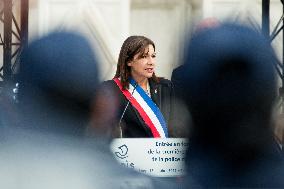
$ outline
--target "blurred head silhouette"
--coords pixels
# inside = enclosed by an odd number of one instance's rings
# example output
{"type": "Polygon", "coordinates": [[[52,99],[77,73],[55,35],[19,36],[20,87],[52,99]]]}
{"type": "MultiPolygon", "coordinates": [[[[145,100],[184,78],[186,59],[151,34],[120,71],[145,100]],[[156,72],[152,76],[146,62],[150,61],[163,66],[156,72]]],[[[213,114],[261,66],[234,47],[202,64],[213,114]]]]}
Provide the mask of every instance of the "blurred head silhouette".
{"type": "Polygon", "coordinates": [[[197,33],[190,41],[185,59],[182,84],[184,88],[184,100],[190,111],[194,125],[190,140],[192,144],[188,152],[188,168],[190,172],[198,178],[200,182],[208,186],[241,186],[248,181],[242,178],[243,175],[252,176],[250,182],[254,183],[254,174],[259,167],[256,165],[261,164],[264,170],[273,156],[273,148],[272,144],[273,136],[273,129],[271,125],[271,119],[275,98],[276,100],[276,79],[273,65],[277,59],[268,41],[259,33],[245,26],[227,23],[214,28],[205,29],[197,33]],[[239,183],[233,181],[237,175],[239,183]]]}
{"type": "Polygon", "coordinates": [[[273,65],[273,61],[277,61],[274,53],[268,42],[258,33],[246,27],[232,24],[225,24],[214,29],[208,29],[200,32],[193,37],[188,48],[185,66],[183,75],[184,79],[183,82],[187,98],[185,100],[191,112],[195,126],[195,134],[202,135],[217,140],[221,139],[211,134],[217,134],[223,137],[223,132],[227,133],[233,129],[237,129],[236,124],[241,123],[246,123],[248,120],[261,119],[262,124],[252,125],[248,127],[243,126],[240,129],[260,132],[269,130],[269,123],[271,114],[276,96],[276,80],[273,65]]]}
{"type": "Polygon", "coordinates": [[[20,126],[24,128],[30,128],[53,133],[64,134],[70,134],[75,136],[79,136],[83,134],[89,118],[91,102],[94,97],[95,91],[98,84],[98,73],[96,57],[90,45],[86,39],[79,34],[68,32],[54,32],[32,42],[23,52],[19,75],[19,108],[21,116],[20,126]]]}
{"type": "Polygon", "coordinates": [[[217,27],[221,24],[219,20],[216,18],[212,17],[209,17],[202,19],[200,22],[199,21],[195,27],[195,29],[194,33],[201,32],[203,30],[204,30],[217,27]]]}

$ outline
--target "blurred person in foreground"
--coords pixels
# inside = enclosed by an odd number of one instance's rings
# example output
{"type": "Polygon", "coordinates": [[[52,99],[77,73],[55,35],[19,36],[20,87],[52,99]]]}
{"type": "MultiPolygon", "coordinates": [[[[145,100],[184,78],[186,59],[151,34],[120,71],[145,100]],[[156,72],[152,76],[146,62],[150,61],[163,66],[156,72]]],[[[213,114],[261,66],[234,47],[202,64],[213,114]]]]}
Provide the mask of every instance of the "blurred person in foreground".
{"type": "Polygon", "coordinates": [[[186,163],[188,174],[187,178],[189,182],[197,184],[203,187],[228,188],[232,187],[263,188],[284,187],[284,182],[283,178],[284,172],[283,160],[276,147],[273,134],[272,116],[277,92],[276,77],[273,65],[277,59],[268,41],[259,33],[245,26],[227,23],[215,28],[210,28],[197,33],[190,41],[186,52],[184,68],[182,74],[182,84],[184,88],[184,94],[183,99],[191,114],[193,126],[189,139],[190,143],[187,154],[186,163]]]}
{"type": "Polygon", "coordinates": [[[82,37],[78,35],[69,33],[53,33],[41,39],[37,40],[30,44],[28,48],[23,51],[22,58],[22,62],[20,66],[19,81],[18,108],[20,112],[21,119],[20,128],[30,129],[42,132],[49,132],[55,134],[60,134],[83,137],[90,118],[91,108],[91,104],[94,98],[96,88],[98,85],[98,74],[97,61],[92,49],[86,40],[82,37]]]}
{"type": "MultiPolygon", "coordinates": [[[[191,129],[189,126],[191,123],[191,119],[188,113],[188,109],[185,107],[183,102],[182,101],[182,96],[185,95],[184,91],[184,87],[182,84],[182,79],[183,81],[182,74],[184,68],[183,64],[182,64],[172,70],[171,80],[173,84],[175,93],[175,112],[176,112],[174,117],[175,129],[176,134],[175,135],[186,138],[187,136],[188,138],[191,129]]],[[[214,28],[219,26],[220,25],[220,21],[213,17],[209,17],[200,21],[194,28],[193,35],[197,34],[197,33],[209,28],[214,28]]]]}
{"type": "MultiPolygon", "coordinates": [[[[183,87],[181,84],[181,80],[183,79],[181,74],[184,68],[182,64],[177,67],[172,71],[171,80],[174,86],[175,91],[175,95],[177,98],[181,98],[184,94],[183,91],[183,87]]],[[[194,28],[193,35],[197,34],[197,33],[210,28],[214,28],[219,26],[220,25],[220,21],[217,19],[213,17],[209,17],[200,21],[194,28]]]]}
{"type": "Polygon", "coordinates": [[[100,139],[83,139],[86,127],[90,121],[92,106],[98,84],[98,74],[97,61],[93,51],[86,39],[78,34],[67,32],[54,32],[32,42],[27,48],[23,50],[22,59],[19,75],[19,100],[17,110],[18,121],[5,121],[6,125],[1,129],[0,172],[0,188],[23,188],[27,189],[40,188],[85,188],[152,188],[152,183],[149,178],[119,166],[109,151],[109,147],[100,139]]]}

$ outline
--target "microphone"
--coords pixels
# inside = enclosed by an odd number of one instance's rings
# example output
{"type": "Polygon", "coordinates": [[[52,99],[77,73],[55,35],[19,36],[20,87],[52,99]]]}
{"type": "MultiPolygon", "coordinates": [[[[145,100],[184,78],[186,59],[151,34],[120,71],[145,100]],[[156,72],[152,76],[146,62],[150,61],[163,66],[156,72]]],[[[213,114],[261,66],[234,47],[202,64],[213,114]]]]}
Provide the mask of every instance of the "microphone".
{"type": "Polygon", "coordinates": [[[118,126],[119,124],[120,134],[120,138],[122,138],[122,130],[121,125],[120,125],[127,109],[130,103],[130,99],[131,100],[136,89],[138,85],[138,84],[136,81],[134,88],[132,92],[129,100],[126,101],[128,101],[126,105],[120,118],[119,121],[118,126]]]}

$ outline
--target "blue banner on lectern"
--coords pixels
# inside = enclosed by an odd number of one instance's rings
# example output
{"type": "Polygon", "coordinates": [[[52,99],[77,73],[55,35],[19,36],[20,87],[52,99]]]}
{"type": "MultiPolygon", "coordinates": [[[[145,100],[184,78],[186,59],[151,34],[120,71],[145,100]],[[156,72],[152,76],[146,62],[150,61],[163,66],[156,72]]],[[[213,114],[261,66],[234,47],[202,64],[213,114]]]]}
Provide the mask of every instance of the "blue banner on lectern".
{"type": "Polygon", "coordinates": [[[188,140],[183,138],[170,138],[164,139],[142,138],[123,138],[119,139],[114,139],[111,144],[111,150],[116,158],[120,164],[126,167],[134,169],[138,171],[152,176],[165,177],[175,177],[184,175],[185,171],[184,167],[186,150],[188,146],[188,140]]]}

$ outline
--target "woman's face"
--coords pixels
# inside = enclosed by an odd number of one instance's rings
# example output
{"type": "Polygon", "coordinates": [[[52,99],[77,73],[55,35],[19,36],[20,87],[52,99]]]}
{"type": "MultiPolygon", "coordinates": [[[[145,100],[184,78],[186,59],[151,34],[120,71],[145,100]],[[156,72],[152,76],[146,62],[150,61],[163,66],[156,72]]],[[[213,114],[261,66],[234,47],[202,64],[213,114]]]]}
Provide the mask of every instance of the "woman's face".
{"type": "Polygon", "coordinates": [[[145,50],[143,54],[136,54],[133,59],[133,60],[127,63],[128,66],[131,67],[131,75],[136,81],[139,80],[147,78],[151,78],[154,72],[156,55],[154,48],[152,45],[149,45],[145,50]]]}

